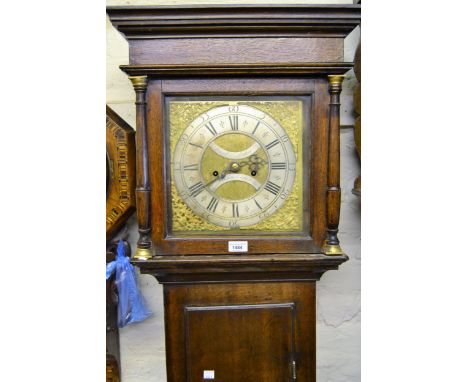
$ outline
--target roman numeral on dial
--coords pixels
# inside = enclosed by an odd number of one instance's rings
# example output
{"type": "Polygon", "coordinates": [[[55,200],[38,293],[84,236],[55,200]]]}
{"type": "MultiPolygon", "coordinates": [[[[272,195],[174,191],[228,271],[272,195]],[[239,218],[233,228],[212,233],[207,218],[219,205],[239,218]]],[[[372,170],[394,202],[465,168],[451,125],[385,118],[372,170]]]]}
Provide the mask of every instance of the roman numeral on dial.
{"type": "Polygon", "coordinates": [[[272,170],[279,169],[286,169],[286,163],[284,162],[275,162],[271,163],[271,168],[272,170]]]}
{"type": "Polygon", "coordinates": [[[254,135],[258,127],[259,127],[260,121],[256,124],[256,125],[252,132],[252,135],[254,135]]]}
{"type": "Polygon", "coordinates": [[[267,145],[265,146],[268,150],[270,149],[279,143],[279,140],[277,139],[271,142],[267,145]]]}
{"type": "Polygon", "coordinates": [[[271,193],[275,195],[277,195],[281,187],[274,183],[270,181],[268,181],[265,186],[264,188],[271,193]]]}
{"type": "Polygon", "coordinates": [[[215,213],[216,209],[218,205],[219,201],[217,198],[213,197],[212,198],[209,203],[207,207],[207,210],[213,213],[215,213]]]}
{"type": "Polygon", "coordinates": [[[262,208],[255,198],[253,199],[257,207],[261,210],[262,210],[262,208]]]}
{"type": "Polygon", "coordinates": [[[189,142],[189,144],[193,146],[198,148],[203,149],[203,146],[195,143],[189,142]]]}
{"type": "Polygon", "coordinates": [[[217,136],[217,132],[215,128],[211,122],[208,122],[205,126],[211,134],[215,136],[216,134],[217,136]]]}
{"type": "Polygon", "coordinates": [[[232,206],[232,211],[233,217],[239,217],[239,208],[237,203],[233,203],[232,206]]]}
{"type": "Polygon", "coordinates": [[[195,197],[200,194],[203,190],[205,186],[204,185],[202,182],[199,182],[189,187],[189,190],[191,197],[195,197]]]}
{"type": "Polygon", "coordinates": [[[185,171],[194,171],[198,170],[198,164],[192,164],[190,165],[185,165],[184,168],[185,171]]]}
{"type": "Polygon", "coordinates": [[[231,124],[231,129],[234,131],[238,131],[238,115],[231,115],[233,116],[229,116],[230,126],[231,124]]]}

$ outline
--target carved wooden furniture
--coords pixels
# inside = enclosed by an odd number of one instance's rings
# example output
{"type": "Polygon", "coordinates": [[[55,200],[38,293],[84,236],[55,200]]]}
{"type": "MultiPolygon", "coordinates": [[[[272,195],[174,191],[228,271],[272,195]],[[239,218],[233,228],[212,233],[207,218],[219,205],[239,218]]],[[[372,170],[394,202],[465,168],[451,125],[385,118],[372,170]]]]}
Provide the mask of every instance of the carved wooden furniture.
{"type": "MultiPolygon", "coordinates": [[[[106,104],[106,231],[107,251],[106,262],[114,261],[116,253],[116,244],[112,240],[135,209],[135,131],[106,104]]],[[[118,299],[113,275],[106,283],[106,370],[107,380],[111,382],[120,382],[120,363],[119,334],[117,324],[117,305],[118,299]]],[[[126,255],[130,257],[130,246],[126,243],[126,255]]]]}
{"type": "Polygon", "coordinates": [[[360,6],[271,6],[109,7],[107,11],[111,21],[129,42],[130,63],[120,67],[128,74],[136,92],[137,134],[137,208],[139,235],[134,262],[144,273],[153,274],[164,287],[167,375],[170,382],[213,380],[224,381],[315,381],[315,284],[326,270],[335,269],[348,258],[339,245],[340,180],[339,101],[344,74],[354,65],[343,61],[343,40],[360,22],[360,6]]]}
{"type": "Polygon", "coordinates": [[[106,190],[106,240],[110,240],[135,209],[135,133],[133,129],[106,104],[106,175],[107,179],[106,190]]]}

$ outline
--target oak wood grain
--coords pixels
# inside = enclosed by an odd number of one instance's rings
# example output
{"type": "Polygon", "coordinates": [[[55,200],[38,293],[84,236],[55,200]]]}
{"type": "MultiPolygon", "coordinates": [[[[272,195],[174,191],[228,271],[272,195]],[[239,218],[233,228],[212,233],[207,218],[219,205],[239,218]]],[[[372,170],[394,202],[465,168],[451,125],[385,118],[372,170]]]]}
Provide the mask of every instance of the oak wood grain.
{"type": "Polygon", "coordinates": [[[165,134],[163,130],[163,103],[161,90],[163,85],[160,80],[151,80],[148,85],[148,106],[147,110],[148,128],[148,154],[150,170],[149,173],[149,181],[152,187],[151,198],[152,212],[151,216],[152,238],[155,253],[160,253],[165,232],[166,208],[164,196],[165,192],[164,171],[164,157],[163,159],[165,134]]]}
{"type": "Polygon", "coordinates": [[[185,321],[186,341],[185,346],[187,363],[186,367],[187,381],[200,381],[207,369],[215,372],[215,379],[226,382],[249,381],[286,381],[291,380],[292,374],[290,365],[295,353],[296,306],[294,302],[289,303],[259,304],[242,304],[203,306],[185,306],[185,321]],[[199,330],[204,327],[208,330],[199,330]]]}
{"type": "Polygon", "coordinates": [[[143,76],[138,79],[131,77],[135,92],[136,120],[136,169],[137,173],[135,194],[136,194],[137,217],[139,236],[137,244],[138,248],[148,249],[152,247],[150,237],[151,229],[150,218],[151,214],[150,195],[151,192],[149,180],[149,176],[148,149],[147,145],[148,137],[146,116],[147,78],[143,76]]]}
{"type": "Polygon", "coordinates": [[[153,63],[164,64],[222,64],[227,62],[236,64],[249,63],[260,63],[267,62],[271,63],[294,62],[298,63],[317,62],[338,62],[343,61],[343,40],[335,38],[275,38],[211,38],[195,39],[191,38],[179,39],[135,40],[130,41],[130,64],[149,64],[153,63]]]}
{"type": "Polygon", "coordinates": [[[248,36],[252,37],[271,36],[319,36],[343,38],[353,30],[360,21],[360,6],[350,5],[281,5],[265,4],[263,5],[208,5],[107,7],[107,12],[112,22],[117,28],[129,40],[146,38],[147,39],[197,37],[197,38],[210,36],[225,37],[248,36]]]}
{"type": "Polygon", "coordinates": [[[157,64],[133,65],[121,65],[120,68],[129,75],[144,75],[153,76],[157,78],[168,78],[181,77],[187,79],[194,77],[211,77],[215,78],[228,77],[240,77],[244,78],[248,76],[253,77],[290,77],[319,76],[329,74],[344,74],[353,67],[353,63],[337,62],[303,63],[277,63],[273,64],[263,63],[258,63],[236,64],[231,63],[215,64],[157,64]]]}
{"type": "Polygon", "coordinates": [[[310,177],[312,193],[311,208],[309,212],[311,221],[311,235],[317,243],[322,243],[326,234],[326,202],[327,180],[328,148],[328,108],[327,104],[328,100],[328,84],[326,80],[319,78],[314,82],[315,86],[313,105],[314,110],[311,114],[313,133],[311,147],[313,154],[310,177]]]}
{"type": "Polygon", "coordinates": [[[329,76],[329,91],[330,95],[329,110],[328,149],[328,167],[327,176],[328,180],[327,197],[327,245],[339,246],[339,240],[337,236],[340,216],[341,197],[340,178],[340,95],[342,87],[343,76],[329,76]]]}
{"type": "Polygon", "coordinates": [[[280,254],[262,255],[258,254],[248,255],[210,255],[182,256],[178,255],[164,256],[155,256],[152,260],[142,261],[134,261],[134,264],[140,267],[142,273],[151,274],[157,278],[159,282],[166,284],[175,283],[179,284],[186,283],[190,284],[209,283],[235,282],[288,281],[308,280],[313,281],[319,280],[323,273],[329,270],[338,269],[339,265],[348,260],[346,255],[332,257],[321,254],[303,254],[291,253],[289,254],[280,254]]]}
{"type": "Polygon", "coordinates": [[[166,333],[167,370],[168,380],[173,382],[202,381],[201,376],[188,373],[197,372],[210,361],[216,365],[215,373],[227,376],[232,365],[245,365],[246,355],[257,350],[258,361],[264,367],[270,364],[272,354],[279,354],[278,366],[266,369],[248,371],[244,369],[236,373],[237,378],[225,380],[234,382],[247,381],[287,381],[293,379],[272,379],[263,377],[285,373],[293,358],[297,363],[297,381],[315,381],[315,325],[311,325],[315,320],[315,282],[277,283],[262,283],[178,285],[164,285],[164,298],[166,309],[166,333]],[[187,321],[186,312],[196,306],[224,313],[215,315],[195,318],[195,322],[187,321]],[[221,353],[210,354],[210,350],[215,350],[214,345],[203,342],[202,337],[204,332],[210,339],[212,329],[217,335],[220,344],[218,349],[225,352],[226,357],[221,353]],[[279,307],[288,304],[295,307],[296,315],[288,317],[281,310],[281,315],[274,321],[279,307]],[[274,346],[273,352],[261,351],[268,344],[274,346]],[[252,314],[252,310],[261,309],[263,304],[263,314],[252,314]],[[295,325],[294,330],[286,326],[291,319],[295,325]],[[293,335],[293,346],[285,341],[293,335]],[[272,338],[273,332],[277,332],[277,338],[272,338]],[[194,341],[198,345],[195,353],[194,341]],[[237,323],[236,327],[232,327],[233,321],[237,323]],[[283,350],[277,348],[283,344],[283,350]],[[218,318],[215,326],[213,321],[218,318]],[[258,330],[252,332],[252,327],[258,330]],[[247,339],[249,335],[254,337],[247,339]]]}

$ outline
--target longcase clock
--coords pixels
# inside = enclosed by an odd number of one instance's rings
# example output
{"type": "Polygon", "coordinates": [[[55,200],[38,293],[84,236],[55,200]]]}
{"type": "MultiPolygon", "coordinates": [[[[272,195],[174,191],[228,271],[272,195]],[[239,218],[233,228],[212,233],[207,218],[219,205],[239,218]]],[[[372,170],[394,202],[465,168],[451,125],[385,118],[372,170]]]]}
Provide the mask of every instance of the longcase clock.
{"type": "Polygon", "coordinates": [[[120,68],[128,74],[136,93],[136,113],[137,179],[136,192],[139,238],[133,262],[145,273],[154,275],[164,287],[167,375],[170,382],[216,380],[226,382],[287,381],[315,381],[315,284],[326,270],[335,269],[348,259],[339,245],[338,230],[340,203],[339,115],[341,84],[352,63],[344,62],[343,51],[344,38],[360,23],[360,6],[210,6],[109,7],[107,11],[112,23],[128,39],[130,63],[120,68]]]}

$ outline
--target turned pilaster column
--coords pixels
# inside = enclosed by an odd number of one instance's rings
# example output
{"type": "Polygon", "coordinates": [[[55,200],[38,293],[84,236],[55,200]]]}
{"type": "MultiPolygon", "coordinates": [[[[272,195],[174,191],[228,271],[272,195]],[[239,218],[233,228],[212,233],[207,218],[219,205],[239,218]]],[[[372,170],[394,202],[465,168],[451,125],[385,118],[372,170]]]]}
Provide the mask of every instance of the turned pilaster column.
{"type": "Polygon", "coordinates": [[[146,260],[152,257],[151,253],[152,241],[151,243],[150,198],[149,169],[148,162],[148,151],[146,115],[146,102],[147,76],[130,76],[129,78],[133,85],[136,95],[136,170],[137,174],[136,189],[136,202],[139,237],[137,243],[137,247],[134,258],[142,260],[146,260]]]}
{"type": "Polygon", "coordinates": [[[327,186],[327,237],[325,241],[323,249],[325,254],[330,255],[338,255],[343,254],[337,235],[339,223],[341,198],[340,179],[340,95],[342,88],[342,83],[344,79],[344,75],[328,75],[330,100],[329,107],[329,123],[328,156],[328,170],[327,175],[328,179],[327,186]]]}

